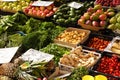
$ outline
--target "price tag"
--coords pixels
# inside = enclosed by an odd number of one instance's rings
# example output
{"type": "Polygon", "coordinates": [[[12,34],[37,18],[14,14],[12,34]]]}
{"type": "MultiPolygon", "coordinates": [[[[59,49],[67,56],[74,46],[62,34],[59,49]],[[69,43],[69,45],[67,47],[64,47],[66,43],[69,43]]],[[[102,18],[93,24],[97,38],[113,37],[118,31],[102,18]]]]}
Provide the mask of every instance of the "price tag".
{"type": "Polygon", "coordinates": [[[73,8],[78,9],[82,6],[84,5],[76,2],[72,2],[67,6],[69,6],[73,8]]]}
{"type": "Polygon", "coordinates": [[[14,56],[16,52],[18,49],[18,47],[14,47],[10,48],[1,48],[0,51],[0,64],[5,63],[9,63],[14,56]]]}
{"type": "Polygon", "coordinates": [[[34,6],[48,6],[54,3],[52,2],[54,1],[36,1],[31,5],[34,6]]]}
{"type": "Polygon", "coordinates": [[[38,51],[34,49],[30,49],[22,55],[21,58],[26,61],[32,61],[34,63],[43,61],[48,62],[55,56],[50,54],[49,54],[38,51]]]}
{"type": "Polygon", "coordinates": [[[0,1],[9,2],[13,2],[18,0],[0,0],[0,1]]]}
{"type": "Polygon", "coordinates": [[[117,29],[113,32],[120,34],[120,30],[118,29],[117,29]]]}

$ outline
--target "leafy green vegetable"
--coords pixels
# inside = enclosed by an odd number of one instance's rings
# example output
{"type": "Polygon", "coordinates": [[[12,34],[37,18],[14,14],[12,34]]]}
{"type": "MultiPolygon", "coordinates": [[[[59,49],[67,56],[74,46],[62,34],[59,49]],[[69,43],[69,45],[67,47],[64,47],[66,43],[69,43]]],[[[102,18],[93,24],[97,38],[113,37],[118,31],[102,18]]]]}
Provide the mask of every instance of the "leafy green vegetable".
{"type": "Polygon", "coordinates": [[[49,43],[49,39],[48,34],[46,31],[35,31],[37,32],[33,32],[28,34],[23,38],[22,45],[21,44],[22,49],[26,51],[27,50],[31,48],[39,50],[40,49],[44,47],[49,43]]]}
{"type": "Polygon", "coordinates": [[[8,42],[6,46],[7,47],[13,47],[20,46],[22,42],[22,40],[24,36],[22,36],[19,34],[12,34],[14,35],[9,35],[8,38],[8,42]]]}
{"type": "Polygon", "coordinates": [[[25,32],[23,33],[28,33],[33,32],[39,30],[40,24],[41,26],[41,21],[33,18],[30,18],[26,23],[24,26],[20,27],[21,29],[21,31],[25,32]]]}
{"type": "Polygon", "coordinates": [[[19,27],[17,26],[22,25],[24,25],[28,19],[24,14],[17,13],[15,14],[11,16],[12,15],[3,16],[1,17],[0,22],[0,34],[7,31],[8,33],[12,33],[16,31],[19,31],[19,27]]]}
{"type": "Polygon", "coordinates": [[[71,75],[67,77],[67,80],[82,80],[82,78],[83,76],[88,74],[88,72],[87,68],[83,67],[77,67],[79,68],[75,68],[71,74],[71,75]]]}
{"type": "Polygon", "coordinates": [[[59,60],[63,55],[64,54],[69,52],[70,50],[70,49],[56,45],[56,44],[51,43],[44,48],[40,49],[40,51],[44,51],[43,52],[55,55],[54,59],[56,64],[58,64],[59,60]]]}

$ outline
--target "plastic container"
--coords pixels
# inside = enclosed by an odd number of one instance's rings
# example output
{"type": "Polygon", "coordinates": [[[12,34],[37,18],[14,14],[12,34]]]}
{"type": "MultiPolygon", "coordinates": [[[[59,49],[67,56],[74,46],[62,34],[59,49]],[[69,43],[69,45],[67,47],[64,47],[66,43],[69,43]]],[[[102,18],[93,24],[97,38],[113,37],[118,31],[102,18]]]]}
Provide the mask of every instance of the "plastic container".
{"type": "Polygon", "coordinates": [[[120,43],[120,37],[118,36],[114,38],[111,42],[106,48],[105,51],[112,52],[110,53],[115,53],[120,55],[120,47],[119,49],[120,43]]]}
{"type": "MultiPolygon", "coordinates": [[[[100,58],[101,58],[101,54],[96,52],[87,50],[85,50],[81,51],[85,53],[83,54],[94,53],[92,54],[96,55],[97,59],[95,60],[93,60],[95,61],[88,64],[84,67],[89,68],[93,66],[94,66],[94,63],[95,65],[100,58]]],[[[61,70],[72,72],[72,71],[75,67],[66,65],[59,62],[59,66],[61,70]]],[[[79,66],[75,66],[77,67],[79,66]]],[[[71,50],[71,52],[72,52],[72,51],[71,50]]],[[[81,66],[82,66],[82,65],[81,64],[81,66]]]]}
{"type": "MultiPolygon", "coordinates": [[[[107,57],[112,58],[113,56],[117,56],[118,57],[118,61],[120,64],[120,56],[116,55],[117,54],[107,52],[103,52],[103,55],[102,56],[98,61],[91,69],[92,70],[90,70],[92,74],[94,72],[96,74],[102,74],[108,77],[109,80],[120,80],[120,76],[115,76],[111,75],[114,73],[112,71],[112,74],[104,73],[106,72],[101,72],[97,70],[99,68],[101,61],[101,59],[102,61],[104,57],[107,57]]],[[[103,65],[110,66],[109,65],[109,63],[105,62],[107,63],[103,65]],[[106,65],[106,64],[107,64],[108,65],[106,65]]],[[[112,69],[108,67],[107,70],[110,69],[112,69]]],[[[105,67],[104,70],[106,70],[105,67]]],[[[116,64],[115,67],[117,66],[116,64]]],[[[112,65],[111,63],[110,65],[112,65]]],[[[114,69],[113,71],[115,71],[114,69]]]]}
{"type": "Polygon", "coordinates": [[[113,39],[113,37],[104,35],[97,34],[95,33],[91,33],[89,36],[88,40],[86,41],[82,44],[81,45],[86,48],[88,48],[92,50],[103,52],[104,50],[113,39]]]}

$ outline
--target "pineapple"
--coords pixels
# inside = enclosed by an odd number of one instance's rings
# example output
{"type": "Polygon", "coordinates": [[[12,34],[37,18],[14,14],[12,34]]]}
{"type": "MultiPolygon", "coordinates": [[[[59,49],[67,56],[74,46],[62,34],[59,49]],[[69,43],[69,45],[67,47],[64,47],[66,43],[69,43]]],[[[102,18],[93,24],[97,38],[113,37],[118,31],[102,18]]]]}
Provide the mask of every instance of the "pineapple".
{"type": "Polygon", "coordinates": [[[0,67],[0,75],[2,75],[7,76],[12,78],[15,77],[15,74],[17,70],[18,66],[17,64],[11,63],[4,63],[6,64],[2,64],[0,67]]]}

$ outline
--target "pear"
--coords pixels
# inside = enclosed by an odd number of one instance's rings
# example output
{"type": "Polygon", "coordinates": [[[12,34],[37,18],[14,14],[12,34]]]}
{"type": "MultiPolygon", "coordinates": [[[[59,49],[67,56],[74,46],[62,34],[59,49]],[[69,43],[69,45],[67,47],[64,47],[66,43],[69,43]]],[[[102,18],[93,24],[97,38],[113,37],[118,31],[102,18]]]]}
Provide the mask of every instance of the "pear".
{"type": "Polygon", "coordinates": [[[116,17],[112,17],[109,21],[111,24],[115,24],[117,21],[116,17]]]}

